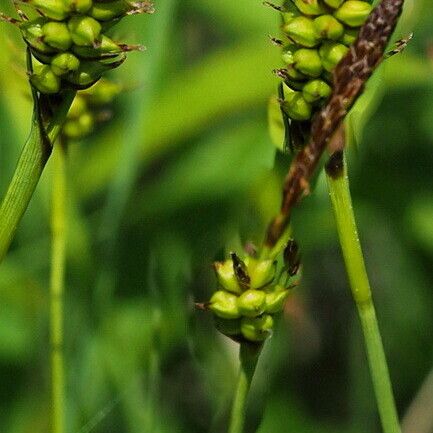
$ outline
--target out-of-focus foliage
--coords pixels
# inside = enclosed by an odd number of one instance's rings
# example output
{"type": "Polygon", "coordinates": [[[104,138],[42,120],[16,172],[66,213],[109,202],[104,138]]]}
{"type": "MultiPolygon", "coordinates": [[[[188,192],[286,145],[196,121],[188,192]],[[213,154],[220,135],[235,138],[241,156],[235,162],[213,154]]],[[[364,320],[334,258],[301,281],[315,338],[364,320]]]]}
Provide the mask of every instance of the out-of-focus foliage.
{"type": "MultiPolygon", "coordinates": [[[[66,310],[67,408],[68,433],[223,432],[236,370],[236,346],[217,334],[208,315],[194,311],[193,300],[207,300],[216,283],[210,264],[246,241],[260,242],[266,222],[278,208],[281,183],[291,156],[276,155],[267,131],[266,105],[278,82],[270,71],[280,65],[279,49],[269,43],[268,34],[278,36],[278,15],[259,1],[159,0],[155,16],[127,18],[117,32],[147,46],[147,53],[131,54],[127,65],[112,77],[130,89],[115,102],[113,118],[82,143],[72,144],[69,153],[69,232],[66,310]]],[[[350,148],[350,171],[356,211],[378,308],[399,410],[402,416],[433,365],[433,196],[431,175],[433,163],[433,17],[430,0],[409,0],[397,36],[416,35],[405,52],[386,61],[363,101],[354,110],[352,124],[357,143],[350,148]]],[[[264,412],[260,433],[343,433],[378,432],[377,416],[356,315],[350,298],[325,185],[321,176],[314,192],[295,212],[294,231],[303,251],[304,279],[289,303],[275,335],[268,344],[254,385],[249,432],[264,412]]],[[[0,267],[0,429],[1,433],[47,433],[50,423],[48,336],[49,193],[51,173],[48,167],[7,259],[0,267]]],[[[0,190],[3,194],[25,137],[31,109],[24,69],[24,47],[14,30],[1,23],[0,42],[0,190]]],[[[0,9],[12,13],[9,0],[0,0],[0,9]]]]}

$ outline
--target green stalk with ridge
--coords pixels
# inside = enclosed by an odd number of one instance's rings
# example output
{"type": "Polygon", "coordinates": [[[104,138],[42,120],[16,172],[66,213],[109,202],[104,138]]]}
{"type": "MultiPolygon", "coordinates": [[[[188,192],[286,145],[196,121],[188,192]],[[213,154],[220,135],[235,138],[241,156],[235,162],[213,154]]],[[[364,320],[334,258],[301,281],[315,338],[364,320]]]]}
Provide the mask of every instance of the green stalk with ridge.
{"type": "Polygon", "coordinates": [[[50,330],[51,352],[51,376],[52,398],[53,428],[53,433],[65,433],[65,385],[63,339],[64,317],[64,301],[63,303],[65,280],[65,260],[67,224],[66,209],[67,185],[65,146],[61,142],[56,145],[53,158],[54,168],[52,186],[51,225],[52,238],[51,255],[50,298],[50,330]]]}
{"type": "Polygon", "coordinates": [[[341,247],[353,297],[355,301],[362,327],[369,365],[383,431],[385,433],[402,433],[395,404],[389,372],[378,323],[371,290],[358,233],[350,192],[346,161],[342,151],[338,151],[331,158],[326,168],[327,180],[341,247]]]}

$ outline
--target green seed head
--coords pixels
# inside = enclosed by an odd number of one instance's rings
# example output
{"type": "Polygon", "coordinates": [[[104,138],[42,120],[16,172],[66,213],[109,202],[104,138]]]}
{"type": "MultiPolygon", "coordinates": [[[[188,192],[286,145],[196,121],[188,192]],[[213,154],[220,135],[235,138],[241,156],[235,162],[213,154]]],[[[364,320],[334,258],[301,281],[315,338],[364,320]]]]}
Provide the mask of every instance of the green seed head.
{"type": "Polygon", "coordinates": [[[102,28],[100,23],[93,18],[88,16],[74,16],[69,20],[68,25],[71,35],[73,41],[75,45],[82,46],[95,46],[99,38],[102,28]]]}
{"type": "Polygon", "coordinates": [[[241,320],[241,330],[243,337],[249,341],[259,343],[264,341],[271,336],[274,323],[271,315],[264,314],[263,316],[255,318],[250,318],[246,317],[241,320]]]}
{"type": "Polygon", "coordinates": [[[235,295],[223,290],[221,290],[214,293],[210,301],[209,309],[217,316],[224,319],[236,319],[241,317],[241,315],[238,306],[238,299],[235,295]]]}
{"type": "Polygon", "coordinates": [[[283,26],[283,30],[289,39],[302,46],[307,47],[313,47],[319,44],[320,38],[316,30],[313,20],[307,17],[299,16],[290,21],[289,23],[283,26]]]}
{"type": "Polygon", "coordinates": [[[62,51],[66,51],[70,48],[72,44],[72,40],[71,35],[66,24],[62,22],[57,22],[51,21],[42,26],[42,34],[43,42],[54,48],[62,51]]]}
{"type": "Polygon", "coordinates": [[[52,70],[57,76],[62,76],[70,72],[77,71],[80,65],[80,62],[76,56],[71,53],[65,52],[66,53],[61,53],[52,58],[51,65],[52,70]]]}
{"type": "Polygon", "coordinates": [[[258,316],[263,313],[266,305],[266,295],[263,291],[250,289],[240,295],[238,299],[238,304],[239,312],[243,315],[247,317],[254,317],[258,316]]]}
{"type": "Polygon", "coordinates": [[[368,3],[364,1],[354,0],[348,0],[344,2],[334,14],[334,15],[338,20],[351,27],[359,27],[364,23],[371,12],[373,7],[368,3]]]}
{"type": "Polygon", "coordinates": [[[54,73],[49,65],[42,65],[35,68],[34,73],[30,77],[30,81],[33,86],[40,92],[44,94],[54,94],[60,92],[60,86],[61,82],[59,77],[54,73]]]}
{"type": "Polygon", "coordinates": [[[314,20],[314,24],[317,32],[322,38],[327,39],[336,40],[340,39],[343,35],[344,31],[344,26],[335,18],[331,15],[323,15],[318,17],[314,20]]]}

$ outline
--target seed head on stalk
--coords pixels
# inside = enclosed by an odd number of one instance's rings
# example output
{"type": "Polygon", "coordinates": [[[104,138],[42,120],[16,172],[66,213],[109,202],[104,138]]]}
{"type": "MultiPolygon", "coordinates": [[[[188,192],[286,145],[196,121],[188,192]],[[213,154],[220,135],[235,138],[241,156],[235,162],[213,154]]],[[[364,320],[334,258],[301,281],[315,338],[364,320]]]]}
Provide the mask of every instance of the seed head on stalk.
{"type": "Polygon", "coordinates": [[[127,51],[140,50],[144,47],[137,45],[129,45],[113,40],[109,35],[109,30],[124,17],[128,15],[153,12],[152,2],[146,1],[113,0],[108,2],[104,0],[21,0],[31,14],[30,18],[17,7],[19,19],[12,18],[0,13],[0,19],[18,27],[27,46],[31,57],[28,73],[33,88],[44,95],[55,95],[66,89],[82,90],[92,86],[107,72],[121,65],[125,60],[127,51]]]}
{"type": "MultiPolygon", "coordinates": [[[[286,133],[285,140],[298,152],[293,160],[284,184],[281,211],[269,225],[263,247],[270,252],[281,242],[288,226],[292,209],[309,187],[309,182],[327,145],[360,94],[375,69],[385,57],[385,49],[394,30],[403,7],[404,0],[383,0],[374,10],[370,1],[348,0],[286,0],[281,7],[265,1],[281,14],[284,40],[272,39],[277,44],[283,46],[283,61],[286,67],[275,70],[276,75],[282,79],[279,89],[279,104],[286,133]]],[[[234,254],[229,260],[215,265],[220,288],[203,307],[212,311],[216,319],[216,325],[219,330],[237,341],[246,341],[260,344],[272,334],[273,317],[282,310],[289,293],[288,288],[278,280],[285,272],[289,279],[298,275],[300,264],[297,245],[292,239],[286,246],[283,256],[288,263],[282,273],[268,274],[268,282],[259,288],[254,285],[252,276],[260,268],[261,281],[265,281],[264,275],[272,269],[267,260],[248,256],[242,260],[234,254]]]]}

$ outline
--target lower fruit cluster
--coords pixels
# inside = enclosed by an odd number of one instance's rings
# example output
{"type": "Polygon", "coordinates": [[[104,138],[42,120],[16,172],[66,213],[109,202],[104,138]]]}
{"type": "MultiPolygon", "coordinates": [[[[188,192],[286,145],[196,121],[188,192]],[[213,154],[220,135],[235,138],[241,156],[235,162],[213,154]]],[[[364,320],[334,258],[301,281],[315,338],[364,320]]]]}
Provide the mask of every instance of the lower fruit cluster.
{"type": "Polygon", "coordinates": [[[203,305],[209,310],[213,312],[217,329],[222,333],[237,341],[248,341],[254,343],[261,343],[271,336],[274,326],[274,317],[282,312],[287,299],[294,284],[289,280],[297,275],[299,268],[299,260],[297,244],[292,240],[287,245],[284,254],[284,261],[282,268],[278,271],[279,266],[278,261],[270,259],[261,259],[248,255],[242,259],[232,252],[231,258],[223,262],[215,262],[214,267],[220,288],[213,294],[209,302],[203,305]]]}

